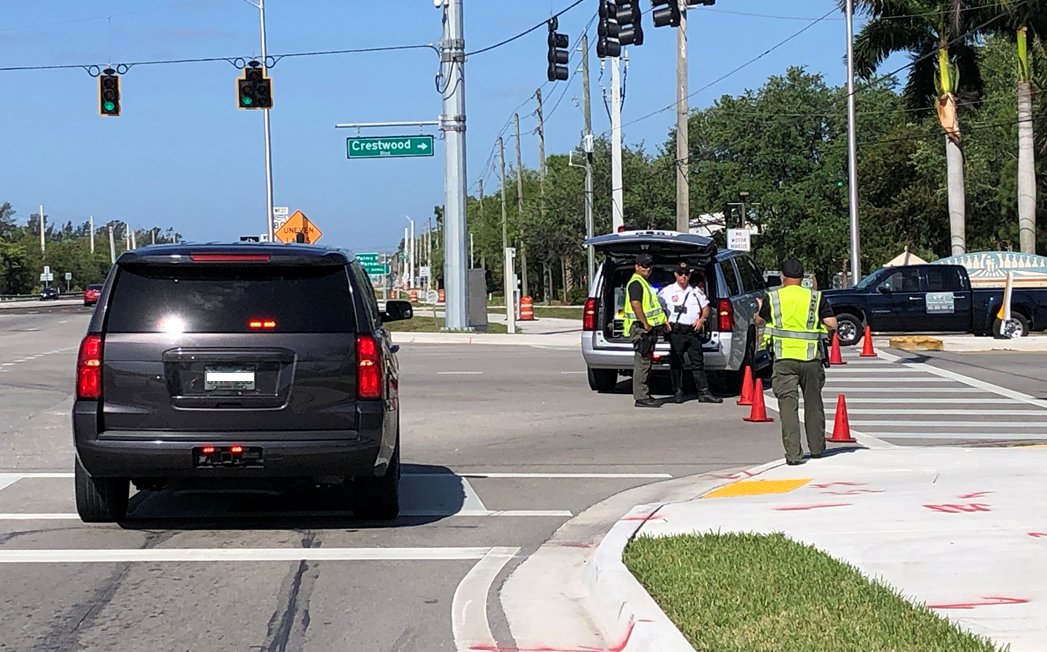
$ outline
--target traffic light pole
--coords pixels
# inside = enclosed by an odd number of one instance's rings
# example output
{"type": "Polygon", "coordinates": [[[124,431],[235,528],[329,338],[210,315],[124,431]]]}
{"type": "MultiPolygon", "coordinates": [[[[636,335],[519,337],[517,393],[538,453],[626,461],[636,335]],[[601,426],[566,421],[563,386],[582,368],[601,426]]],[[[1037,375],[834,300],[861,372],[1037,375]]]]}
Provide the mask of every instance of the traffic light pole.
{"type": "Polygon", "coordinates": [[[462,0],[448,0],[444,7],[444,40],[441,44],[441,60],[447,92],[443,94],[443,111],[440,127],[445,136],[445,189],[444,270],[446,303],[445,312],[445,327],[452,331],[467,330],[468,316],[466,276],[466,209],[467,189],[466,161],[465,56],[463,11],[462,0]]]}
{"type": "Polygon", "coordinates": [[[621,78],[620,57],[611,57],[610,60],[612,81],[610,114],[611,118],[611,159],[612,176],[611,180],[612,188],[612,231],[617,232],[624,223],[623,200],[621,110],[621,78]]]}
{"type": "Polygon", "coordinates": [[[687,0],[679,0],[680,12],[680,21],[677,27],[677,122],[676,145],[676,230],[685,233],[689,232],[689,177],[688,89],[687,31],[687,0]]]}
{"type": "Polygon", "coordinates": [[[856,284],[861,278],[860,240],[859,235],[856,136],[855,96],[854,83],[853,24],[853,0],[847,0],[845,5],[847,37],[847,81],[848,149],[849,187],[849,206],[851,253],[851,285],[856,284]]]}
{"type": "MultiPolygon", "coordinates": [[[[271,139],[270,108],[264,108],[263,113],[265,151],[266,186],[267,231],[269,241],[273,242],[275,233],[274,222],[274,208],[271,139]]],[[[258,5],[260,17],[261,47],[261,54],[263,75],[267,77],[267,49],[265,15],[265,0],[258,0],[258,5]]]]}
{"type": "MultiPolygon", "coordinates": [[[[592,159],[593,157],[592,146],[591,103],[589,69],[589,48],[588,35],[583,33],[581,45],[582,55],[582,79],[583,107],[585,128],[583,146],[585,153],[585,201],[584,208],[586,235],[588,240],[594,236],[592,159]]],[[[594,277],[595,267],[594,249],[590,245],[587,249],[587,281],[590,285],[594,277]]]]}

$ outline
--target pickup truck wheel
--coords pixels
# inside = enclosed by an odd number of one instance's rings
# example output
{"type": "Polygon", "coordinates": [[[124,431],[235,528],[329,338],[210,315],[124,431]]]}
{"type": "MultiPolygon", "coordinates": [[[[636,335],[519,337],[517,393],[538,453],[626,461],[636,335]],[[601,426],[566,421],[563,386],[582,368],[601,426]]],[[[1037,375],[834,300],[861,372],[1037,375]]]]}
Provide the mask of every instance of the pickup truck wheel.
{"type": "Polygon", "coordinates": [[[616,388],[618,379],[618,372],[614,369],[600,369],[588,368],[587,373],[588,380],[591,390],[603,393],[611,392],[616,388]]]}
{"type": "Polygon", "coordinates": [[[851,314],[847,313],[842,313],[836,316],[838,324],[837,331],[840,346],[851,346],[855,345],[861,340],[864,335],[864,326],[863,321],[851,314]]]}
{"type": "Polygon", "coordinates": [[[398,443],[384,475],[380,477],[361,477],[354,480],[352,488],[352,506],[355,517],[364,520],[393,520],[399,515],[400,448],[398,443]]]}
{"type": "MultiPolygon", "coordinates": [[[[1010,332],[1010,337],[1015,338],[1029,335],[1029,327],[1028,320],[1022,315],[1018,313],[1012,313],[1012,324],[1007,328],[1010,332]]],[[[998,339],[1008,339],[1009,337],[1004,333],[1005,327],[1003,320],[999,319],[995,319],[993,325],[993,336],[998,339]]]]}
{"type": "Polygon", "coordinates": [[[86,523],[108,523],[117,522],[125,518],[128,509],[130,482],[129,478],[98,478],[90,476],[77,456],[75,463],[74,478],[76,507],[81,520],[86,523]]]}

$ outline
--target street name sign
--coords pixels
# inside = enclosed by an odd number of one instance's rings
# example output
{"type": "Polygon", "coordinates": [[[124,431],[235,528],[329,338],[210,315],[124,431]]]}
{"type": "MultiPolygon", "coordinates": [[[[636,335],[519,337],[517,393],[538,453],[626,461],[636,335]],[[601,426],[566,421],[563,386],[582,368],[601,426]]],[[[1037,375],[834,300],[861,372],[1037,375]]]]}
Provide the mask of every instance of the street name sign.
{"type": "Polygon", "coordinates": [[[429,135],[411,136],[347,137],[347,158],[356,159],[414,157],[433,157],[434,137],[429,135]]]}
{"type": "Polygon", "coordinates": [[[377,276],[388,275],[390,271],[389,265],[380,262],[380,254],[376,253],[357,253],[356,257],[367,274],[371,276],[377,276]]]}

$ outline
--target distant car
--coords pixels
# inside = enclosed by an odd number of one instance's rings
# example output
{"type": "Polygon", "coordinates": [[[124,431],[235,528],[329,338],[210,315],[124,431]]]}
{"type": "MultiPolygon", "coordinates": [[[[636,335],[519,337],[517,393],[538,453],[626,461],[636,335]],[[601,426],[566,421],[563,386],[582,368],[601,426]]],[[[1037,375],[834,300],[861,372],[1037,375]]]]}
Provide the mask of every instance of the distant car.
{"type": "Polygon", "coordinates": [[[387,520],[399,515],[400,407],[397,351],[384,324],[413,316],[409,302],[389,300],[380,309],[366,271],[352,254],[317,246],[234,243],[230,244],[151,246],[122,253],[110,275],[107,289],[94,312],[79,351],[73,412],[75,494],[78,513],[85,522],[119,522],[127,513],[130,481],[141,490],[157,490],[169,485],[231,488],[263,482],[302,482],[317,485],[347,485],[351,490],[351,507],[359,519],[387,520]]]}
{"type": "Polygon", "coordinates": [[[97,303],[103,286],[100,284],[92,284],[87,286],[83,293],[83,298],[84,306],[91,306],[97,303]]]}
{"type": "Polygon", "coordinates": [[[53,287],[45,287],[42,291],[40,295],[40,301],[51,300],[55,300],[59,299],[60,295],[60,289],[53,287]]]}

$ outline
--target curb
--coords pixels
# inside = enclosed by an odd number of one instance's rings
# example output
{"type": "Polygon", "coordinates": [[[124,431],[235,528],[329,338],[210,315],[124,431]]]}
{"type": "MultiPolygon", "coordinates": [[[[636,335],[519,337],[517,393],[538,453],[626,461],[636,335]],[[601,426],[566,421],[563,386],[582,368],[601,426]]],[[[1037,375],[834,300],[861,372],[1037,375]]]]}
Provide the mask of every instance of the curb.
{"type": "Polygon", "coordinates": [[[392,337],[395,344],[446,344],[469,345],[526,346],[537,346],[546,348],[567,349],[581,349],[581,339],[578,333],[572,333],[567,337],[555,335],[499,334],[451,333],[427,333],[393,332],[392,337]]]}
{"type": "MultiPolygon", "coordinates": [[[[622,562],[623,551],[642,528],[666,503],[636,506],[615,523],[596,549],[585,575],[590,613],[605,640],[622,642],[611,649],[617,652],[625,652],[657,650],[661,652],[693,652],[694,648],[622,562]]],[[[747,479],[782,465],[783,461],[777,460],[740,472],[747,479]]]]}

